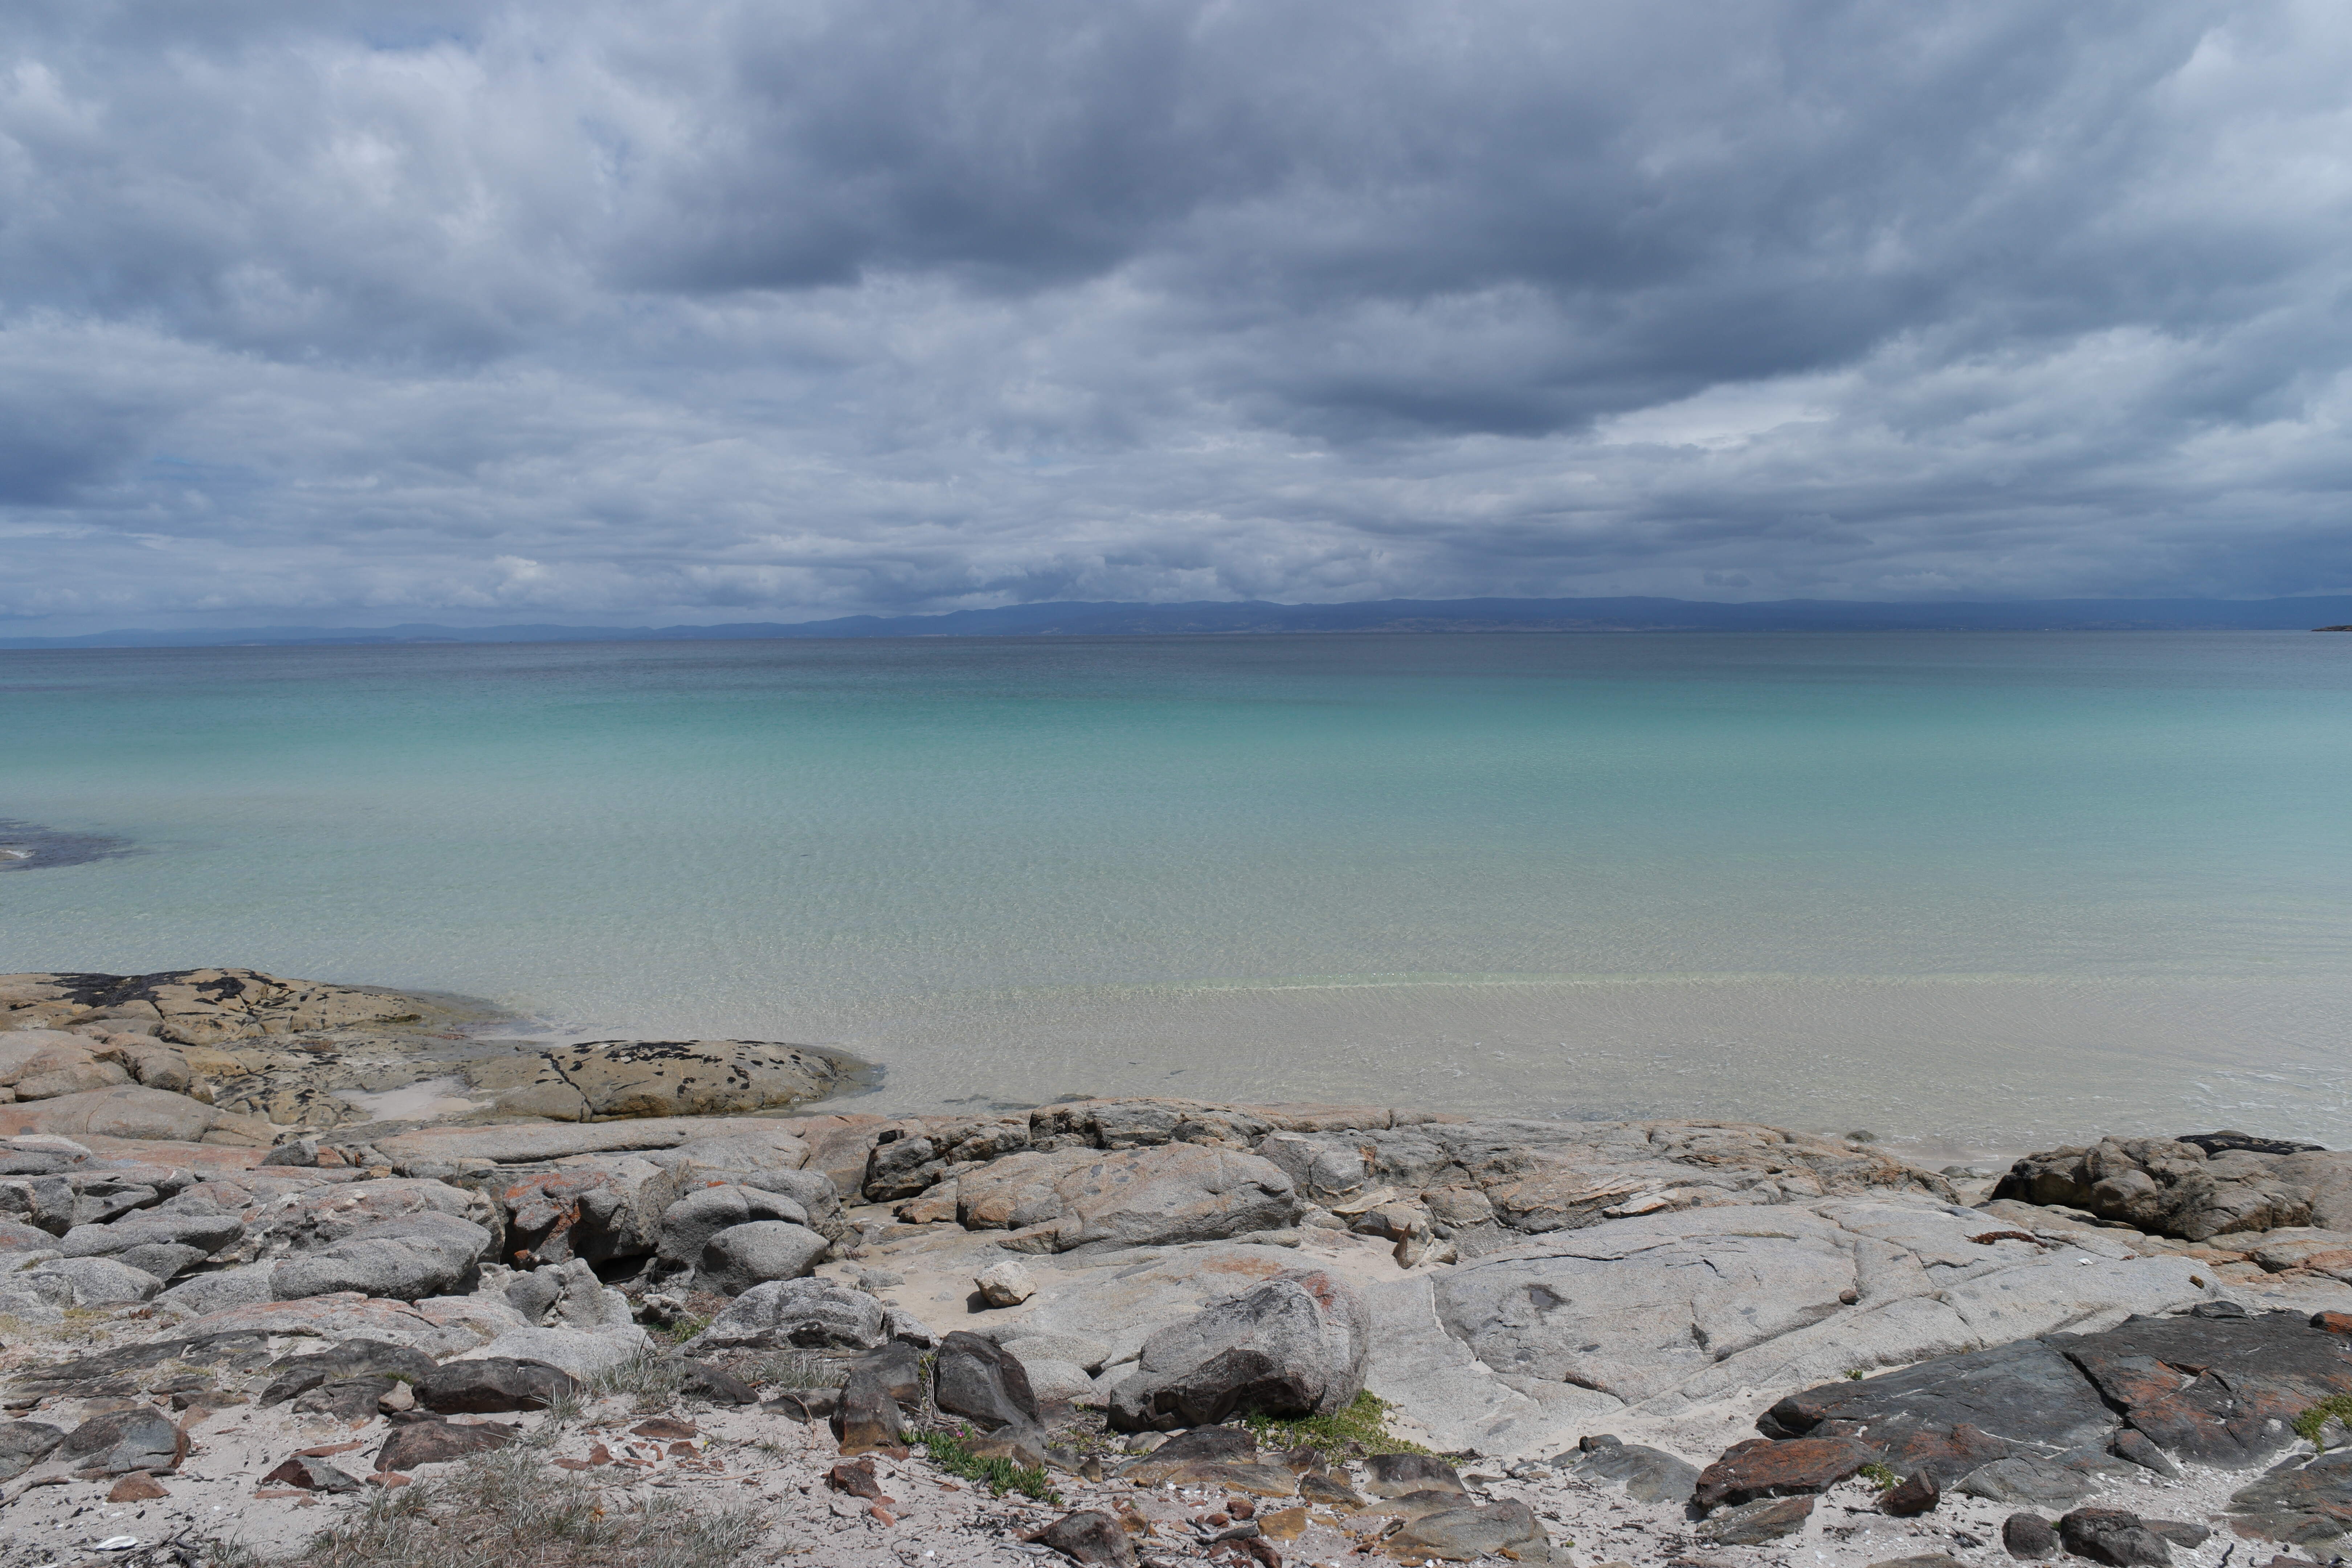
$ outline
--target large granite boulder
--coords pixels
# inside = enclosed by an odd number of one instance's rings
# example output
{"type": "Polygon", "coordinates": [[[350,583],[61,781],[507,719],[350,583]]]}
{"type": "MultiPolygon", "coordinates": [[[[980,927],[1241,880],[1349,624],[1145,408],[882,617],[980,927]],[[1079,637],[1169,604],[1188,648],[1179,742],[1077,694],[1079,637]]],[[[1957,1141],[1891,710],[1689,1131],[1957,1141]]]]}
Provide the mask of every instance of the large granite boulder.
{"type": "Polygon", "coordinates": [[[795,1106],[842,1090],[866,1070],[864,1065],[844,1055],[772,1041],[598,1041],[562,1047],[544,1053],[544,1064],[531,1080],[499,1094],[495,1108],[502,1114],[572,1121],[738,1114],[795,1106]]]}
{"type": "Polygon", "coordinates": [[[959,1205],[968,1227],[1010,1229],[1015,1250],[1066,1252],[1086,1247],[1102,1250],[1213,1240],[1286,1226],[1297,1219],[1300,1205],[1289,1179],[1274,1164],[1251,1154],[1192,1143],[1171,1143],[1113,1152],[1071,1152],[1020,1153],[966,1174],[959,1183],[959,1205]]]}
{"type": "Polygon", "coordinates": [[[811,1274],[831,1251],[826,1238],[803,1226],[782,1221],[761,1221],[734,1226],[712,1235],[697,1259],[694,1277],[695,1287],[731,1297],[764,1282],[801,1279],[811,1274]]]}
{"type": "Polygon", "coordinates": [[[733,1183],[724,1183],[692,1190],[663,1212],[659,1221],[657,1258],[669,1269],[692,1267],[713,1237],[729,1229],[759,1221],[783,1222],[804,1227],[811,1218],[805,1206],[793,1196],[733,1183]]]}
{"type": "Polygon", "coordinates": [[[1328,1415],[1344,1409],[1363,1388],[1370,1354],[1370,1312],[1360,1290],[1336,1274],[1318,1268],[1282,1272],[1238,1298],[1220,1302],[1146,1339],[1136,1371],[1111,1390],[1111,1421],[1123,1430],[1216,1424],[1237,1411],[1287,1416],[1328,1415]]]}
{"type": "Polygon", "coordinates": [[[467,1291],[492,1238],[485,1228],[450,1215],[428,1210],[361,1227],[325,1247],[279,1260],[270,1281],[275,1299],[288,1300],[349,1291],[404,1300],[467,1291]]]}
{"type": "Polygon", "coordinates": [[[2067,1147],[2028,1155],[2015,1163],[1994,1191],[1994,1199],[2075,1208],[2154,1234],[2200,1241],[2228,1234],[2308,1226],[2336,1231],[2352,1230],[2352,1152],[2330,1152],[2311,1145],[2286,1144],[2226,1132],[2181,1138],[2106,1138],[2086,1147],[2067,1147]]]}
{"type": "Polygon", "coordinates": [[[436,1215],[463,1221],[495,1237],[500,1212],[483,1193],[438,1181],[393,1177],[325,1185],[301,1186],[257,1203],[247,1213],[237,1255],[247,1260],[281,1258],[320,1250],[368,1228],[419,1215],[436,1215]]]}
{"type": "Polygon", "coordinates": [[[687,1356],[705,1356],[721,1350],[778,1347],[874,1349],[890,1339],[884,1306],[873,1296],[814,1278],[761,1283],[741,1293],[700,1333],[680,1348],[687,1356]]]}

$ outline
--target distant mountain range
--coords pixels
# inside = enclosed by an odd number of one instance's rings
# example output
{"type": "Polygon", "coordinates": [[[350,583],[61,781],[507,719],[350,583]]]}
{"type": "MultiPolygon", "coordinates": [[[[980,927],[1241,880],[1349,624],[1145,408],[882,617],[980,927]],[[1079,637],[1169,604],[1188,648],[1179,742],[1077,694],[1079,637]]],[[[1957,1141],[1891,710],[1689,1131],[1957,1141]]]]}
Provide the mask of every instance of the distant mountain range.
{"type": "Polygon", "coordinates": [[[1532,599],[1484,598],[1287,605],[1258,601],[1177,604],[1056,603],[904,616],[860,616],[811,622],[627,627],[528,625],[469,627],[415,624],[373,628],[270,627],[222,630],[122,630],[68,637],[0,638],[4,649],[271,646],[355,646],[437,643],[727,640],[817,637],[1191,636],[1275,633],[1885,630],[2333,630],[2352,620],[2352,596],[2243,601],[2093,599],[1933,603],[1874,603],[1802,600],[1729,604],[1645,597],[1532,599]]]}

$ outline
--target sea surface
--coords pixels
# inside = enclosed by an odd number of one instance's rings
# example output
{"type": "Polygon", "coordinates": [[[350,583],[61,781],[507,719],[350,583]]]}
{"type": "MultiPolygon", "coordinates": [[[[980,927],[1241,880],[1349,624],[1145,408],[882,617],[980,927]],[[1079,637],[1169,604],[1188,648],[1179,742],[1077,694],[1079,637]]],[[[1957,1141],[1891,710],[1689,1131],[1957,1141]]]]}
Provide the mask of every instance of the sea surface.
{"type": "Polygon", "coordinates": [[[1114,1092],[1402,1104],[1571,1118],[1698,1114],[1876,1135],[1928,1156],[1979,1157],[2098,1133],[2242,1129],[2352,1144],[2352,638],[2294,634],[1906,634],[1336,636],[0,652],[0,843],[34,851],[0,869],[0,969],[139,972],[215,963],[486,997],[556,1037],[751,1037],[838,1045],[885,1065],[874,1110],[975,1106],[1114,1092]]]}

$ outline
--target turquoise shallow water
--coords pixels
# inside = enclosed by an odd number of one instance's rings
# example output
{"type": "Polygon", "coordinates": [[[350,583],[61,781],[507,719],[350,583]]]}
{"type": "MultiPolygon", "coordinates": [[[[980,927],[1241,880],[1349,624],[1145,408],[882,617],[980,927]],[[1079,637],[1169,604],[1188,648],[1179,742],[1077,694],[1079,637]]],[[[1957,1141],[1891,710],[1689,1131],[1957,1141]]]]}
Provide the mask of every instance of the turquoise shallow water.
{"type": "Polygon", "coordinates": [[[530,1013],[559,1035],[737,1036],[840,1043],[884,1062],[893,1107],[1119,1091],[1426,1103],[1554,1114],[1733,1114],[1979,1152],[2102,1129],[2185,1131],[2222,1124],[2352,1142],[2345,1050],[2352,993],[2352,639],[2286,634],[1904,634],[907,641],[0,653],[0,816],[127,841],[132,854],[0,874],[0,969],[148,970],[210,963],[468,993],[530,1013]]]}

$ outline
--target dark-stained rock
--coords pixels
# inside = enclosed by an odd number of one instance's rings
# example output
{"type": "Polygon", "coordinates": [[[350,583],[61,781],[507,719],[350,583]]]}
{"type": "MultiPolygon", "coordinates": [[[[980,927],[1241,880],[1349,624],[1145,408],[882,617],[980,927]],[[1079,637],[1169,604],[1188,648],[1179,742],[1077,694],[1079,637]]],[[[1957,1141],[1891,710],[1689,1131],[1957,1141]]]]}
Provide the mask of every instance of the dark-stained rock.
{"type": "Polygon", "coordinates": [[[934,1400],[941,1411],[967,1417],[991,1429],[1010,1426],[1034,1426],[1041,1419],[1040,1408],[1020,1359],[993,1342],[961,1331],[950,1333],[941,1342],[934,1364],[934,1400]]]}
{"type": "Polygon", "coordinates": [[[362,1482],[320,1458],[296,1456],[288,1458],[261,1478],[264,1486],[289,1486],[306,1490],[332,1493],[358,1491],[362,1482]]]}
{"type": "Polygon", "coordinates": [[[1214,1304],[1184,1321],[1164,1328],[1145,1340],[1136,1372],[1111,1390],[1111,1425],[1124,1430],[1215,1423],[1237,1412],[1259,1412],[1279,1417],[1332,1415],[1347,1406],[1362,1389],[1370,1352],[1370,1310],[1360,1290],[1336,1274],[1318,1268],[1283,1271],[1240,1297],[1214,1304]]]}
{"type": "Polygon", "coordinates": [[[58,1447],[66,1435],[64,1429],[36,1420],[0,1421],[0,1483],[14,1479],[41,1461],[58,1447]]]}
{"type": "Polygon", "coordinates": [[[1762,1500],[1717,1512],[1696,1527],[1696,1533],[1703,1541],[1720,1545],[1758,1545],[1801,1531],[1814,1508],[1815,1497],[1806,1494],[1762,1500]]]}
{"type": "Polygon", "coordinates": [[[2136,1514],[2114,1509],[2080,1509],[2064,1515],[2058,1522],[2058,1536],[2068,1552],[2116,1568],[2167,1568],[2171,1560],[2166,1538],[2148,1529],[2136,1514]]]}
{"type": "Polygon", "coordinates": [[[2284,1459],[2254,1482],[2234,1494],[2230,1504],[2233,1526],[2240,1533],[2293,1544],[2307,1544],[2337,1539],[2352,1530],[2352,1449],[2339,1449],[2315,1458],[2299,1456],[2284,1459]]]}
{"type": "Polygon", "coordinates": [[[1527,1503],[1511,1499],[1483,1507],[1460,1508],[1428,1514],[1410,1523],[1385,1542],[1384,1549],[1391,1558],[1403,1563],[1438,1559],[1455,1563],[1507,1552],[1517,1562],[1548,1563],[1551,1558],[1548,1536],[1527,1503]]]}
{"type": "Polygon", "coordinates": [[[2012,1557],[2023,1560],[2042,1560],[2054,1555],[2059,1550],[2058,1534],[2051,1522],[2037,1513],[2019,1512],[2010,1515],[2002,1525],[2001,1537],[2004,1548],[2012,1557]]]}
{"type": "Polygon", "coordinates": [[[512,1425],[487,1422],[466,1424],[428,1417],[395,1425],[377,1454],[373,1466],[377,1472],[409,1472],[423,1465],[452,1461],[504,1446],[513,1440],[517,1429],[512,1425]]]}
{"type": "Polygon", "coordinates": [[[2057,1334],[1935,1360],[1878,1377],[1824,1384],[1778,1401],[1757,1424],[1770,1437],[1858,1436],[1894,1466],[1993,1500],[2063,1507],[2091,1489],[2079,1463],[2062,1469],[2039,1456],[2116,1447],[2121,1456],[2153,1469],[2169,1455],[2238,1468],[2260,1463],[2293,1443],[2292,1420],[2308,1407],[2352,1391],[2352,1344],[2293,1312],[2221,1312],[2210,1303],[2179,1316],[2135,1318],[2114,1329],[2089,1334],[2057,1334]]]}
{"type": "Polygon", "coordinates": [[[1069,1514],[1028,1538],[1036,1544],[1045,1546],[1076,1563],[1113,1568],[1136,1568],[1137,1557],[1124,1528],[1113,1515],[1100,1510],[1082,1510],[1069,1514]]]}
{"type": "Polygon", "coordinates": [[[2018,1444],[2061,1450],[2102,1441],[2116,1424],[2114,1414],[2071,1361],[2042,1341],[2030,1340],[1934,1360],[1866,1380],[1829,1383],[1781,1399],[1757,1424],[1770,1436],[1850,1436],[1863,1431],[1895,1468],[1927,1468],[1945,1484],[2018,1444]],[[1924,1450],[1949,1447],[1948,1434],[1965,1426],[2004,1446],[1990,1455],[1970,1454],[1958,1467],[1924,1450]],[[1916,1452],[1911,1444],[1915,1436],[1929,1436],[1916,1452]]]}
{"type": "Polygon", "coordinates": [[[848,1380],[842,1389],[831,1415],[831,1426],[844,1457],[901,1447],[904,1438],[903,1408],[919,1402],[921,1373],[919,1356],[911,1347],[891,1343],[861,1357],[851,1365],[848,1380]]]}
{"type": "Polygon", "coordinates": [[[443,1363],[416,1382],[416,1399],[423,1408],[441,1415],[542,1410],[560,1396],[578,1391],[581,1385],[568,1373],[548,1364],[498,1356],[443,1363]]]}
{"type": "Polygon", "coordinates": [[[370,1340],[350,1340],[321,1352],[287,1357],[271,1365],[272,1377],[258,1400],[263,1407],[279,1404],[334,1380],[404,1376],[413,1382],[424,1379],[436,1370],[433,1358],[412,1347],[370,1340]]]}
{"type": "Polygon", "coordinates": [[[1912,1517],[1933,1510],[1941,1501],[1941,1489],[1932,1475],[1921,1470],[1884,1492],[1879,1499],[1880,1511],[1893,1517],[1912,1517]]]}
{"type": "Polygon", "coordinates": [[[187,1436],[172,1420],[150,1407],[108,1413],[91,1417],[67,1434],[55,1450],[55,1457],[82,1474],[114,1475],[134,1470],[164,1471],[175,1468],[187,1453],[187,1436]]]}
{"type": "Polygon", "coordinates": [[[1691,1500],[1699,1507],[1710,1510],[1725,1503],[1742,1504],[1759,1499],[1818,1493],[1853,1476],[1877,1458],[1876,1449],[1848,1437],[1809,1437],[1775,1442],[1766,1438],[1752,1439],[1733,1447],[1699,1475],[1691,1500]]]}
{"type": "Polygon", "coordinates": [[[2051,1337],[2051,1342],[2087,1375],[2107,1400],[2126,1412],[2129,1425],[2172,1456],[2227,1468],[2248,1468],[2276,1454],[2294,1441],[2290,1423],[2304,1411],[2331,1397],[2352,1394],[2352,1352],[2339,1337],[2312,1327],[2302,1313],[2273,1312],[2236,1319],[2203,1319],[2194,1316],[2137,1319],[2100,1334],[2051,1337]]]}
{"type": "Polygon", "coordinates": [[[2127,1427],[2119,1431],[2111,1444],[2112,1450],[2116,1456],[2168,1479],[2178,1479],[2181,1472],[2177,1464],[2142,1433],[2127,1427]]]}

